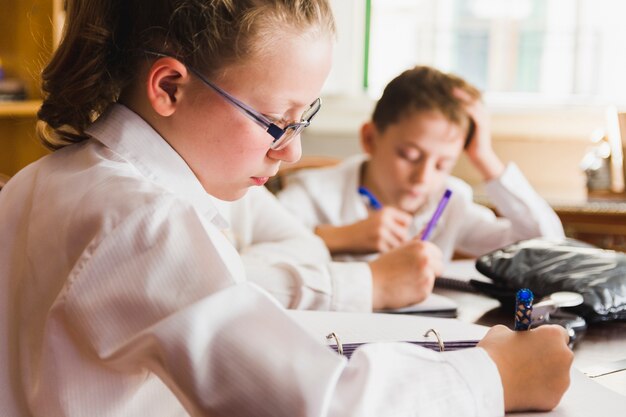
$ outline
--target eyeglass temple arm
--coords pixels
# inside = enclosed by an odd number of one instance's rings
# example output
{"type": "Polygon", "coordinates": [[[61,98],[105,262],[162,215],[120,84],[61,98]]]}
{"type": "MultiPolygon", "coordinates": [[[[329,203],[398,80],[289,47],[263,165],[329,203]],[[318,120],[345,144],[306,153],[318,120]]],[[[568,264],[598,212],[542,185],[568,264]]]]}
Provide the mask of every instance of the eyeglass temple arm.
{"type": "MultiPolygon", "coordinates": [[[[219,94],[226,98],[242,110],[243,110],[248,117],[264,128],[277,140],[284,132],[284,130],[267,119],[248,106],[205,78],[200,72],[189,66],[187,66],[188,70],[200,79],[203,83],[211,88],[219,94]]],[[[145,50],[145,52],[154,56],[176,58],[166,54],[150,50],[145,50]]]]}
{"type": "Polygon", "coordinates": [[[285,133],[285,129],[281,128],[247,105],[234,97],[216,85],[207,80],[204,76],[194,69],[190,67],[187,68],[193,72],[196,76],[208,86],[231,102],[233,104],[238,107],[252,120],[262,127],[273,137],[275,142],[285,133]]]}
{"type": "Polygon", "coordinates": [[[262,127],[273,137],[275,143],[285,132],[285,130],[275,124],[260,114],[244,103],[234,97],[216,85],[207,80],[204,76],[194,69],[190,67],[187,68],[194,73],[204,83],[243,111],[245,115],[262,127]]]}

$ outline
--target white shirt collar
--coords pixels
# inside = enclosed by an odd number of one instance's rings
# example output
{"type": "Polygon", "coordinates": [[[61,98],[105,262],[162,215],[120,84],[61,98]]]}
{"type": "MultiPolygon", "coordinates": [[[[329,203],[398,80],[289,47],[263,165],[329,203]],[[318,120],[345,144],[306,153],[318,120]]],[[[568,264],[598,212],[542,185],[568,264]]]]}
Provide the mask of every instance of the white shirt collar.
{"type": "Polygon", "coordinates": [[[217,199],[206,192],[197,178],[185,161],[145,120],[124,105],[115,104],[86,131],[89,135],[119,155],[135,167],[144,176],[165,189],[189,201],[204,215],[209,218],[220,228],[228,227],[226,220],[220,215],[215,203],[217,199]]]}

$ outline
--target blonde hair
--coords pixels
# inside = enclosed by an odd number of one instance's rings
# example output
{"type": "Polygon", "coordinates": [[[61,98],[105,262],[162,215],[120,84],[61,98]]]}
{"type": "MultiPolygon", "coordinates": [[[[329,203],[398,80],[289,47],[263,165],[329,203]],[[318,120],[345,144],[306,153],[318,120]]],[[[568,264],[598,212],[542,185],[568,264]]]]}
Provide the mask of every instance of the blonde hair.
{"type": "Polygon", "coordinates": [[[334,20],[327,0],[78,0],[68,0],[65,34],[58,48],[42,74],[43,104],[38,113],[38,134],[44,145],[53,150],[88,139],[85,129],[116,100],[133,79],[141,59],[145,59],[144,50],[149,49],[169,53],[210,76],[228,65],[261,53],[267,48],[280,47],[272,42],[280,33],[312,31],[332,35],[335,31],[334,20]]]}

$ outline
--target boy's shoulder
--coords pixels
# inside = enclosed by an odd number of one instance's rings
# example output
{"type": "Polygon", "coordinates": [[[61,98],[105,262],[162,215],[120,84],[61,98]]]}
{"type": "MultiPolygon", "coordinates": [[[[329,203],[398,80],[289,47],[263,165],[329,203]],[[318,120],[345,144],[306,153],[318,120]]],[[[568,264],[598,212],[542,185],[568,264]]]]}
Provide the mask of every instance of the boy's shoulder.
{"type": "Polygon", "coordinates": [[[460,196],[467,200],[473,200],[473,189],[468,183],[461,179],[450,175],[446,181],[446,188],[450,189],[454,195],[460,196]]]}
{"type": "Polygon", "coordinates": [[[335,187],[350,179],[359,171],[361,165],[366,158],[366,155],[355,155],[344,159],[335,165],[318,168],[308,168],[299,170],[290,174],[285,177],[286,188],[294,184],[298,184],[307,188],[323,188],[327,189],[331,185],[335,187]]]}

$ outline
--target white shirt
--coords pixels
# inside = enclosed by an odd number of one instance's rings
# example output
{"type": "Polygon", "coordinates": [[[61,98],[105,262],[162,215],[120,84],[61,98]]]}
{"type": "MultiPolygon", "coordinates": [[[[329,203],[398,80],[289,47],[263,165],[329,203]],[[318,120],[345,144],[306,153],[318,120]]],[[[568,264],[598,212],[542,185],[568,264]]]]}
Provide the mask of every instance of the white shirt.
{"type": "Polygon", "coordinates": [[[128,109],[118,104],[89,130],[94,139],[65,148],[34,163],[17,174],[0,193],[0,388],[0,416],[273,416],[487,416],[503,414],[503,394],[497,369],[484,350],[479,348],[441,354],[405,344],[376,344],[364,347],[348,362],[290,320],[282,308],[257,286],[246,282],[244,267],[234,247],[220,231],[228,226],[185,162],[149,125],[128,109]]]}
{"type": "MultiPolygon", "coordinates": [[[[473,202],[472,187],[454,176],[447,179],[445,186],[453,191],[448,204],[429,239],[442,250],[445,260],[450,260],[455,251],[476,257],[516,241],[542,236],[556,238],[564,236],[562,225],[557,215],[547,203],[536,193],[515,164],[510,163],[500,177],[487,183],[485,188],[488,196],[502,217],[498,217],[489,209],[473,202]]],[[[332,167],[302,170],[288,177],[286,186],[278,195],[280,202],[312,229],[321,224],[337,226],[350,224],[368,217],[368,205],[358,193],[360,168],[366,159],[365,155],[355,155],[332,167]]],[[[432,217],[444,189],[440,194],[427,203],[414,217],[409,231],[412,236],[417,235],[432,217]]],[[[358,256],[341,255],[334,259],[369,259],[372,255],[358,256]]]]}
{"type": "Polygon", "coordinates": [[[231,225],[225,232],[233,243],[242,257],[248,279],[262,287],[269,292],[285,307],[295,309],[372,312],[372,280],[369,265],[363,262],[332,262],[324,242],[307,228],[277,201],[276,197],[264,187],[257,187],[249,190],[244,197],[234,202],[217,201],[222,215],[231,225]]]}

